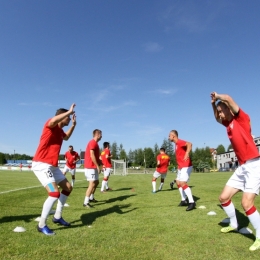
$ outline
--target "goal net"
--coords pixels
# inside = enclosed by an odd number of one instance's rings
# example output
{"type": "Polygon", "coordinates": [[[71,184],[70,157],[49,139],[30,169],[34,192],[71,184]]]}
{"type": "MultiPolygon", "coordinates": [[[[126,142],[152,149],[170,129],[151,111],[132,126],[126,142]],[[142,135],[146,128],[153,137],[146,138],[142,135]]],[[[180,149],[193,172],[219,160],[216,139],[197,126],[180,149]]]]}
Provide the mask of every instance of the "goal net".
{"type": "Polygon", "coordinates": [[[127,173],[126,166],[126,162],[123,160],[111,160],[113,165],[113,170],[112,174],[117,175],[126,175],[127,173]]]}

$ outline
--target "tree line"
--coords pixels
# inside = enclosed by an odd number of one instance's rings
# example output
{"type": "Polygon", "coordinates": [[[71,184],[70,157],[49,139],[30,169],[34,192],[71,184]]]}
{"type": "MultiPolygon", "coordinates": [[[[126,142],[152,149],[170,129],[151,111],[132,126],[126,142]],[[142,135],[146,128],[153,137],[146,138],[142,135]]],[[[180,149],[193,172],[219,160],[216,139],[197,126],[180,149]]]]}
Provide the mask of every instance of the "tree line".
{"type": "MultiPolygon", "coordinates": [[[[175,160],[174,146],[172,142],[165,138],[160,146],[156,143],[153,148],[149,147],[134,149],[135,150],[130,149],[128,153],[124,149],[122,144],[119,145],[115,142],[112,143],[110,149],[113,155],[113,159],[118,159],[127,161],[129,167],[134,166],[140,166],[148,168],[156,168],[156,158],[159,153],[160,147],[164,147],[166,152],[170,157],[171,166],[169,168],[170,171],[173,167],[177,168],[176,158],[175,160]]],[[[198,170],[207,166],[214,169],[216,162],[212,161],[212,157],[209,146],[204,148],[197,148],[191,152],[190,156],[193,162],[194,168],[198,170]]],[[[25,154],[15,154],[1,153],[0,151],[0,164],[4,164],[7,163],[7,160],[32,160],[33,157],[25,154]]],[[[225,147],[222,145],[220,145],[216,148],[217,154],[225,153],[225,147]]],[[[60,155],[58,160],[63,160],[65,155],[60,155]]],[[[232,147],[230,144],[227,149],[228,152],[232,147]]]]}

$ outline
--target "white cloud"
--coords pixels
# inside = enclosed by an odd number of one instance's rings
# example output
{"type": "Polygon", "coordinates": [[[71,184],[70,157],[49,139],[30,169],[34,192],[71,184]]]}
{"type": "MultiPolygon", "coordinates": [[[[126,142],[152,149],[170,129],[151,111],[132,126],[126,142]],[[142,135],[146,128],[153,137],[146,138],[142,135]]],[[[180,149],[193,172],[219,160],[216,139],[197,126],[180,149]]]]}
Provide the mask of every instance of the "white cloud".
{"type": "Polygon", "coordinates": [[[150,93],[165,95],[172,95],[176,93],[177,91],[177,89],[157,89],[149,92],[150,93]]]}
{"type": "Polygon", "coordinates": [[[149,42],[143,45],[145,49],[146,52],[159,52],[164,48],[157,43],[155,42],[149,42]]]}

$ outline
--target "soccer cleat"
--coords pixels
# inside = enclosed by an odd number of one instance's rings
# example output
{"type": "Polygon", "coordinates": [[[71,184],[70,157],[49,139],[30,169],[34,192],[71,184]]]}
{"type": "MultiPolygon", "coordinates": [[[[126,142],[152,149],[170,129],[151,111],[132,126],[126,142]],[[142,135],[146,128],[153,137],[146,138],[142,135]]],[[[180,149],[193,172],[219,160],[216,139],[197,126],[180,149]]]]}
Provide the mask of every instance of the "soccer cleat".
{"type": "Polygon", "coordinates": [[[187,206],[188,204],[189,203],[185,200],[184,200],[180,202],[178,206],[187,206]]]}
{"type": "Polygon", "coordinates": [[[90,208],[94,207],[88,203],[87,204],[83,204],[83,207],[90,208]]]}
{"type": "Polygon", "coordinates": [[[195,203],[194,201],[193,203],[189,203],[189,205],[186,209],[186,211],[190,211],[194,209],[195,209],[196,204],[195,203]]]}
{"type": "Polygon", "coordinates": [[[152,191],[152,193],[156,193],[156,191],[152,191]]]}
{"type": "Polygon", "coordinates": [[[93,202],[95,202],[93,203],[98,202],[94,197],[93,199],[88,201],[93,202]]]}
{"type": "Polygon", "coordinates": [[[173,189],[174,183],[175,182],[170,182],[170,188],[173,189]]]}
{"type": "Polygon", "coordinates": [[[47,225],[42,228],[40,228],[37,224],[37,228],[38,232],[40,232],[44,234],[49,236],[54,235],[55,235],[55,231],[54,233],[53,231],[49,229],[47,225]]]}
{"type": "Polygon", "coordinates": [[[112,189],[111,188],[107,188],[106,191],[112,191],[112,189]]]}
{"type": "Polygon", "coordinates": [[[228,226],[221,229],[222,234],[223,233],[227,233],[233,231],[237,231],[237,228],[234,228],[230,226],[228,226]]]}
{"type": "Polygon", "coordinates": [[[256,251],[254,250],[260,249],[260,238],[256,238],[256,239],[252,246],[250,246],[249,250],[252,251],[256,251]]]}
{"type": "Polygon", "coordinates": [[[54,216],[52,220],[54,222],[52,223],[59,224],[64,226],[68,226],[66,227],[70,226],[70,223],[66,222],[62,217],[60,219],[56,219],[54,216]]]}

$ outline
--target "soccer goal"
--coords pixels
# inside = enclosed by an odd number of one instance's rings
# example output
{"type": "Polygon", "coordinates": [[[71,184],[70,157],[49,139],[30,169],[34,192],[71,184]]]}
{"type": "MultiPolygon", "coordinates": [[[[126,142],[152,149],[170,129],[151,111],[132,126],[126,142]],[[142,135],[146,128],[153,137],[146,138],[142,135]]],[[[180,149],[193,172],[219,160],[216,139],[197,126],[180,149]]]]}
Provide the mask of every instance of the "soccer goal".
{"type": "Polygon", "coordinates": [[[126,175],[127,173],[126,162],[123,160],[112,160],[113,166],[113,170],[112,174],[117,175],[126,175]]]}

